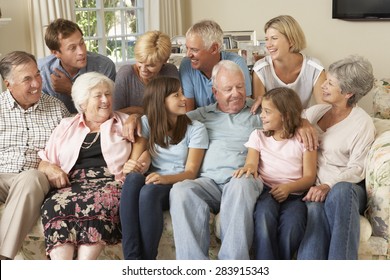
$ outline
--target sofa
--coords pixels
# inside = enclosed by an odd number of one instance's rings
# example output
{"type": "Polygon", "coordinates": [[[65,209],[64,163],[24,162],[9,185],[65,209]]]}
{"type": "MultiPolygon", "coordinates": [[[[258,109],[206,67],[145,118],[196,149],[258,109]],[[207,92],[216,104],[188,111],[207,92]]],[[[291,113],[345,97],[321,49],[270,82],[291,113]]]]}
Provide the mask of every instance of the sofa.
{"type": "MultiPolygon", "coordinates": [[[[374,113],[373,118],[377,132],[375,140],[369,152],[366,163],[366,187],[368,200],[367,209],[360,220],[360,227],[361,231],[359,251],[359,259],[390,259],[390,88],[388,80],[381,80],[376,83],[374,90],[374,113]]],[[[46,259],[42,224],[40,218],[27,236],[20,251],[15,259],[46,259]]],[[[164,214],[164,228],[159,247],[158,259],[170,260],[175,259],[175,251],[171,219],[168,210],[164,214]]],[[[210,214],[210,221],[209,223],[211,236],[209,253],[210,259],[216,259],[220,245],[218,221],[218,215],[210,214]]],[[[98,259],[107,260],[123,259],[121,244],[106,246],[98,259]]],[[[3,211],[4,205],[0,205],[0,218],[3,211]]]]}

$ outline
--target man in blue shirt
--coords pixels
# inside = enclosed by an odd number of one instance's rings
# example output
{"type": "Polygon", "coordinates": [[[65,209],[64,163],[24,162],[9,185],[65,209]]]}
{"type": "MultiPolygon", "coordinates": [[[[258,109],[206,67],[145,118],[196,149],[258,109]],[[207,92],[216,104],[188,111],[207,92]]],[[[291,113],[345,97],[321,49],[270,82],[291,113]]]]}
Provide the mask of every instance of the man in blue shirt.
{"type": "Polygon", "coordinates": [[[193,180],[187,180],[174,184],[170,194],[170,211],[172,220],[177,259],[207,259],[209,246],[209,223],[210,211],[216,214],[220,212],[221,240],[221,248],[218,255],[218,259],[249,259],[249,251],[252,245],[254,228],[253,214],[256,201],[263,188],[262,181],[258,178],[250,177],[232,178],[234,171],[243,166],[246,160],[247,150],[244,144],[248,139],[251,132],[262,125],[259,114],[253,115],[250,111],[253,100],[246,98],[244,75],[238,65],[231,61],[223,60],[215,66],[212,73],[213,91],[217,102],[197,109],[187,113],[192,120],[198,120],[206,126],[209,137],[209,147],[206,152],[200,172],[200,178],[193,180]]]}
{"type": "Polygon", "coordinates": [[[229,60],[234,62],[240,66],[244,74],[245,80],[246,95],[251,97],[251,80],[248,68],[245,60],[237,54],[229,52],[222,51],[223,41],[223,32],[221,28],[216,22],[208,20],[204,20],[193,25],[186,33],[186,39],[187,57],[183,58],[179,69],[180,77],[184,94],[187,98],[187,110],[190,111],[196,108],[211,104],[216,101],[212,92],[212,87],[211,76],[213,67],[221,60],[229,60]]]}
{"type": "Polygon", "coordinates": [[[57,19],[48,25],[45,35],[45,42],[48,48],[51,50],[52,54],[37,61],[43,80],[43,87],[42,91],[63,101],[66,106],[71,113],[77,113],[71,98],[71,87],[76,78],[83,73],[95,71],[104,74],[114,81],[116,76],[116,70],[115,65],[112,60],[105,56],[87,51],[82,32],[79,26],[74,22],[64,19],[57,19]]]}

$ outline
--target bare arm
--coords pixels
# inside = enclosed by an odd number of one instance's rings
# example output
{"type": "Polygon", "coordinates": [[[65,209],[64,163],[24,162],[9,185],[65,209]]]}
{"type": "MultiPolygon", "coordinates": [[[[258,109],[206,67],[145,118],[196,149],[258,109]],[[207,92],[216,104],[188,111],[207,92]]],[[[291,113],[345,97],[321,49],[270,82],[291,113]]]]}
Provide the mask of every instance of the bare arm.
{"type": "Polygon", "coordinates": [[[195,102],[194,98],[187,98],[186,101],[186,108],[187,112],[191,111],[195,109],[195,102]]]}
{"type": "Polygon", "coordinates": [[[324,82],[325,82],[326,78],[325,71],[323,70],[318,78],[316,83],[315,84],[313,88],[313,93],[315,100],[317,104],[324,103],[324,102],[322,99],[322,91],[321,87],[324,82]]]}
{"type": "Polygon", "coordinates": [[[317,132],[316,132],[315,128],[311,125],[309,121],[305,119],[302,119],[302,123],[301,127],[297,130],[298,135],[298,139],[304,144],[305,148],[309,150],[310,151],[316,150],[317,149],[319,145],[317,132]]]}
{"type": "Polygon", "coordinates": [[[149,167],[151,161],[149,153],[146,151],[147,143],[147,139],[146,139],[142,137],[136,137],[136,140],[132,147],[132,151],[129,160],[124,164],[123,171],[124,174],[129,174],[127,173],[134,172],[145,173],[149,167]]]}
{"type": "Polygon", "coordinates": [[[69,186],[70,186],[70,182],[66,173],[58,166],[47,161],[41,161],[38,167],[38,170],[44,173],[48,179],[50,184],[50,185],[56,188],[63,188],[69,186]]]}
{"type": "Polygon", "coordinates": [[[233,177],[239,178],[244,174],[246,174],[246,177],[249,177],[252,173],[255,178],[257,178],[258,174],[257,172],[258,168],[260,153],[256,150],[252,148],[248,148],[248,153],[246,159],[246,161],[244,167],[240,168],[233,173],[233,177]]]}
{"type": "Polygon", "coordinates": [[[130,115],[132,114],[136,114],[143,115],[143,108],[138,106],[132,106],[124,108],[117,110],[119,111],[130,115]]]}
{"type": "Polygon", "coordinates": [[[265,88],[263,84],[260,79],[254,71],[252,74],[252,88],[253,90],[252,97],[255,101],[251,108],[251,113],[254,114],[255,114],[258,108],[260,107],[262,99],[265,93],[265,88]]]}
{"type": "Polygon", "coordinates": [[[270,192],[274,199],[280,203],[287,199],[288,195],[292,193],[298,192],[302,192],[308,190],[314,184],[316,176],[317,164],[317,151],[307,151],[303,154],[303,173],[301,178],[293,182],[288,183],[279,185],[272,188],[270,192]]]}
{"type": "Polygon", "coordinates": [[[141,120],[140,122],[141,115],[137,114],[131,114],[127,119],[123,127],[123,131],[122,132],[123,136],[129,140],[130,142],[134,143],[136,139],[136,136],[141,137],[142,137],[141,130],[141,120]]]}
{"type": "Polygon", "coordinates": [[[200,167],[205,153],[204,149],[189,148],[185,169],[183,172],[177,174],[169,175],[161,175],[157,173],[153,173],[149,174],[146,178],[146,184],[152,184],[150,183],[159,184],[173,184],[182,181],[186,179],[193,179],[197,178],[200,167]]]}

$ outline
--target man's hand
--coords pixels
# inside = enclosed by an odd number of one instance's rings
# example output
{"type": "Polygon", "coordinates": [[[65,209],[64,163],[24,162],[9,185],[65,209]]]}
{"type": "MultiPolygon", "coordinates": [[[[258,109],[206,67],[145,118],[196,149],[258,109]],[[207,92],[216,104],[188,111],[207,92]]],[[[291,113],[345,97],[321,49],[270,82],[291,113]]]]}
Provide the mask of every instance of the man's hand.
{"type": "Polygon", "coordinates": [[[330,190],[330,187],[326,184],[322,184],[320,185],[311,187],[306,195],[302,200],[304,201],[319,202],[323,202],[325,199],[330,190]]]}
{"type": "Polygon", "coordinates": [[[312,151],[317,149],[319,145],[317,132],[316,132],[315,128],[311,125],[309,121],[305,119],[302,119],[302,125],[297,131],[297,135],[300,142],[302,142],[307,150],[312,151]]]}
{"type": "Polygon", "coordinates": [[[258,109],[261,105],[262,100],[262,96],[259,96],[255,101],[252,106],[250,110],[250,111],[254,116],[257,113],[258,109]]]}
{"type": "Polygon", "coordinates": [[[131,114],[126,121],[123,127],[123,131],[122,132],[123,136],[133,143],[135,142],[135,136],[142,137],[141,130],[141,126],[140,115],[138,114],[131,114]]]}
{"type": "Polygon", "coordinates": [[[50,75],[51,79],[51,83],[53,88],[55,92],[64,94],[69,95],[71,95],[72,81],[62,72],[56,68],[52,74],[50,75]]]}

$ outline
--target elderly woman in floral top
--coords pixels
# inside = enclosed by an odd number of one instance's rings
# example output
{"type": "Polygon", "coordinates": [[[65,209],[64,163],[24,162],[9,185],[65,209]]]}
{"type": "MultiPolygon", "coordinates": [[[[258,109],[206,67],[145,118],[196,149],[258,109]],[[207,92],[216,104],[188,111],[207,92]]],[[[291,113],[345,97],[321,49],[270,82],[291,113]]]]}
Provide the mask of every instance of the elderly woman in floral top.
{"type": "Polygon", "coordinates": [[[81,75],[72,86],[72,98],[79,113],[75,117],[65,118],[53,132],[44,151],[38,152],[42,160],[38,169],[45,173],[48,178],[52,188],[42,206],[41,212],[46,244],[46,251],[51,259],[96,259],[105,245],[119,243],[121,236],[119,225],[119,214],[118,210],[121,187],[124,177],[122,170],[125,163],[132,155],[139,159],[137,152],[121,133],[127,114],[112,111],[112,96],[114,85],[112,81],[104,75],[94,72],[81,75]]]}

